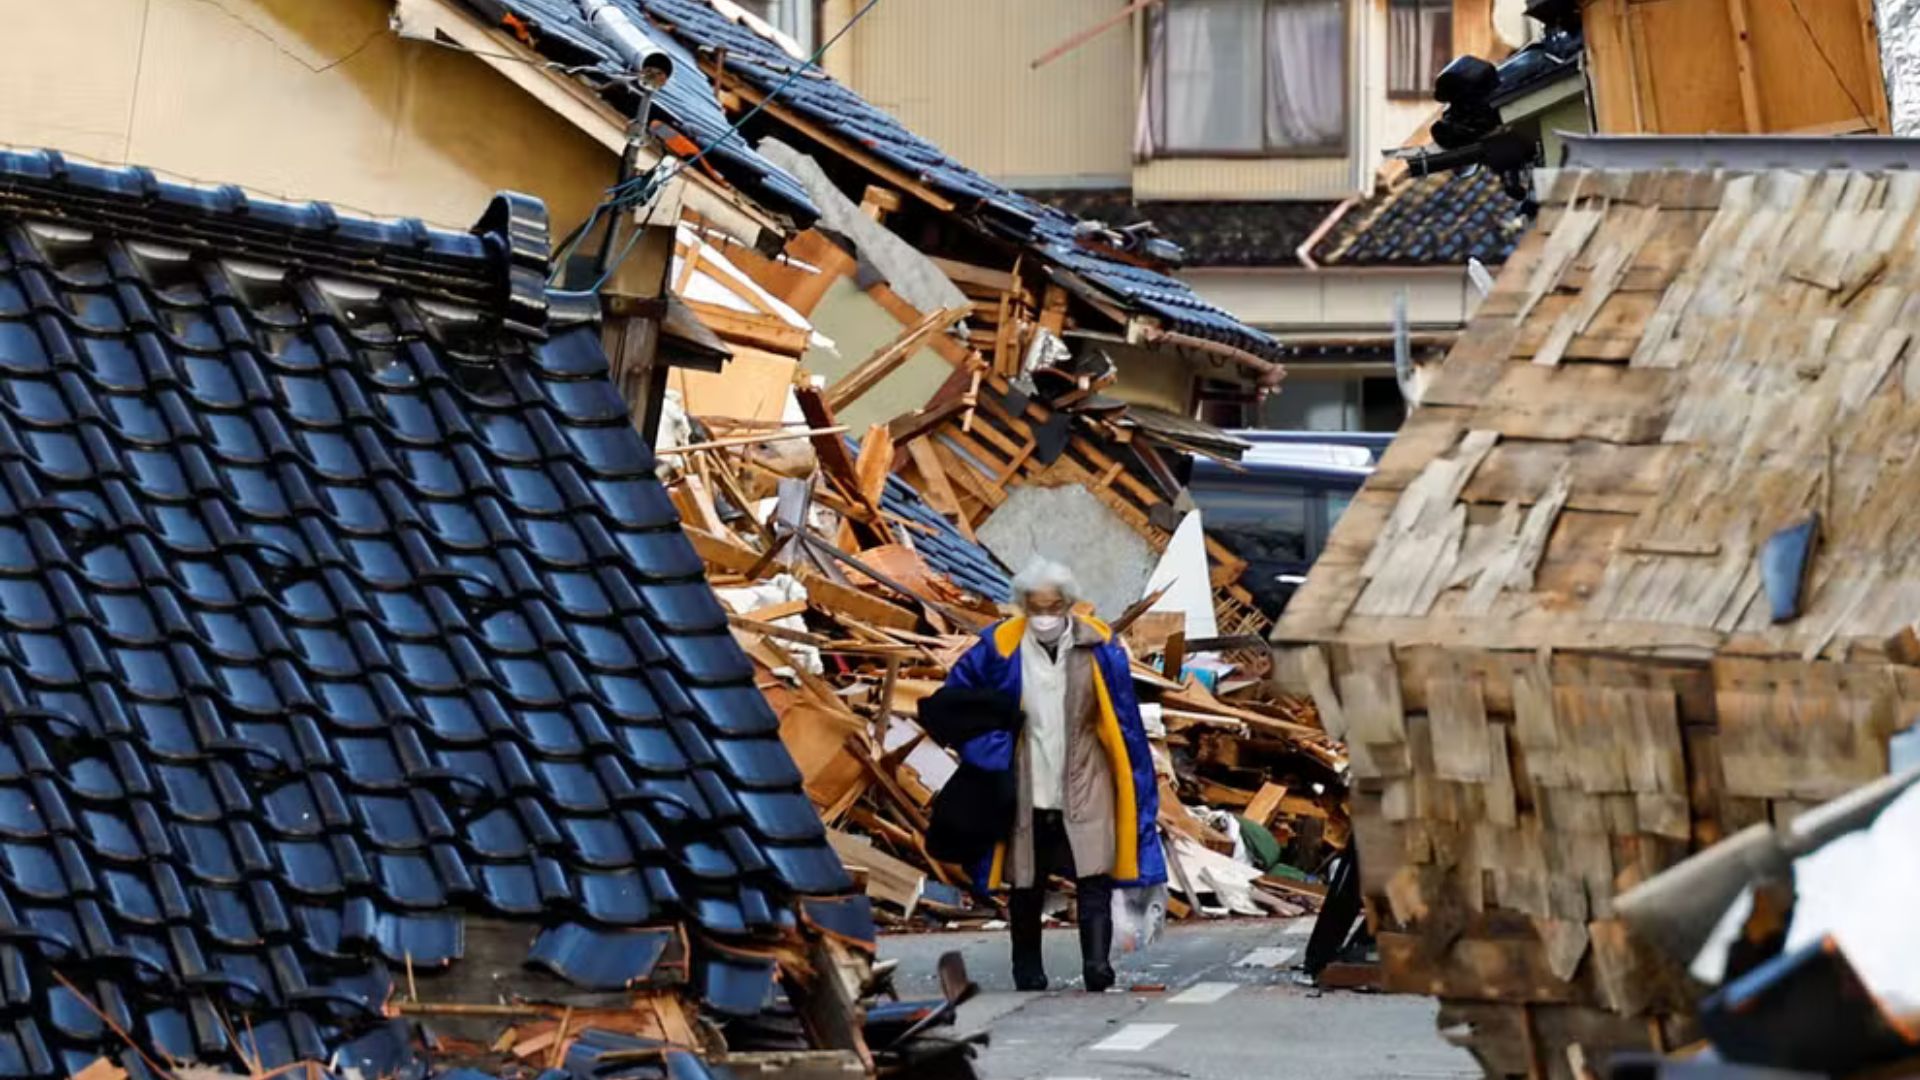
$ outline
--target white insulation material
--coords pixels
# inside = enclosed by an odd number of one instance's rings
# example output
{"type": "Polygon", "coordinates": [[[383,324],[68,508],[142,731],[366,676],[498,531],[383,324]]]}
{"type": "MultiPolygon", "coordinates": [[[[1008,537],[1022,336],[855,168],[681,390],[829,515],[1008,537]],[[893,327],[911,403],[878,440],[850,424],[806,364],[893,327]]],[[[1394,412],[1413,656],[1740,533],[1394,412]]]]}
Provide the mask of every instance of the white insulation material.
{"type": "Polygon", "coordinates": [[[1893,134],[1899,136],[1920,136],[1920,0],[1876,0],[1883,69],[1887,84],[1893,134]]]}

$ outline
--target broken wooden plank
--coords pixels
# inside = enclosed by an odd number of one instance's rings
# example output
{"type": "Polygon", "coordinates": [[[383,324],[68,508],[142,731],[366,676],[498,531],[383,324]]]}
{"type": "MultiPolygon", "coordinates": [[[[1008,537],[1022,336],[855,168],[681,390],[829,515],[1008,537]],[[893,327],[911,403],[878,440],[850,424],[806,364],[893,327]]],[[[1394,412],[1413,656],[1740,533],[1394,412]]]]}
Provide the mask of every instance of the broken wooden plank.
{"type": "Polygon", "coordinates": [[[843,613],[874,625],[910,630],[918,625],[919,617],[913,611],[865,591],[835,582],[813,573],[801,576],[812,606],[830,616],[843,613]]]}
{"type": "Polygon", "coordinates": [[[1284,785],[1269,781],[1263,785],[1247,805],[1242,816],[1258,825],[1265,827],[1271,822],[1287,796],[1288,788],[1284,785]]]}
{"type": "Polygon", "coordinates": [[[867,872],[867,895],[878,902],[889,904],[901,910],[904,915],[911,916],[925,889],[926,874],[899,859],[879,850],[869,839],[834,829],[828,829],[828,841],[846,865],[859,867],[867,872]]]}
{"type": "Polygon", "coordinates": [[[681,446],[660,448],[655,451],[656,456],[663,457],[683,456],[710,450],[750,446],[804,438],[809,439],[841,435],[849,429],[843,425],[832,425],[825,427],[762,432],[746,435],[732,436],[681,446]]]}

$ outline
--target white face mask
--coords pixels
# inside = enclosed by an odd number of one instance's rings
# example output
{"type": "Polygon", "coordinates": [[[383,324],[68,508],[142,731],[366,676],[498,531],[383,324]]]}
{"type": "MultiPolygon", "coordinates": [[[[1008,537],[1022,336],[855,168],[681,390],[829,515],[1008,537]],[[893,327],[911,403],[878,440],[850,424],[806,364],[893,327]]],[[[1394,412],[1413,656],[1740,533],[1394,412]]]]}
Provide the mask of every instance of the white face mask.
{"type": "Polygon", "coordinates": [[[1065,624],[1065,616],[1056,615],[1035,615],[1030,617],[1030,624],[1037,633],[1044,635],[1050,635],[1059,631],[1065,624]]]}

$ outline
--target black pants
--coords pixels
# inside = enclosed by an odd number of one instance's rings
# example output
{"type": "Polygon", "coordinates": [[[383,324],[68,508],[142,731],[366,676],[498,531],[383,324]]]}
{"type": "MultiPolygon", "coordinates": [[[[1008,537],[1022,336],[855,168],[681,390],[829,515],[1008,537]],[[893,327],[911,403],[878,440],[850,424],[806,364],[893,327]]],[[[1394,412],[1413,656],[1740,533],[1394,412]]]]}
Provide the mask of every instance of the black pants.
{"type": "Polygon", "coordinates": [[[1048,876],[1052,872],[1076,880],[1076,919],[1079,930],[1084,976],[1088,990],[1101,991],[1112,985],[1114,978],[1110,957],[1113,936],[1111,906],[1113,883],[1111,875],[1075,876],[1063,814],[1056,810],[1035,810],[1033,824],[1034,886],[1010,890],[1010,923],[1015,981],[1021,989],[1041,989],[1046,981],[1042,951],[1042,916],[1048,876]]]}

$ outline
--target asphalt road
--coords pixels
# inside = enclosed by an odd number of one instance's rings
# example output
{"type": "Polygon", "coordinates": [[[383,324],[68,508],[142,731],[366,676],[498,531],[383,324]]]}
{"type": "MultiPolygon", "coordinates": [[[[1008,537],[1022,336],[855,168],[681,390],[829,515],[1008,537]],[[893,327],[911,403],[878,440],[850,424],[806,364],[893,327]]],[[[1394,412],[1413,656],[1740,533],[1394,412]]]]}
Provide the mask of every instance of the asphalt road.
{"type": "Polygon", "coordinates": [[[1296,985],[1290,971],[1311,927],[1310,920],[1178,923],[1146,953],[1119,958],[1120,987],[1162,984],[1167,989],[1087,994],[1079,988],[1077,940],[1072,930],[1049,930],[1046,949],[1056,989],[1037,995],[1012,991],[1006,932],[900,935],[882,939],[879,955],[902,961],[896,982],[903,996],[938,996],[933,972],[940,953],[958,948],[984,992],[961,1010],[959,1031],[986,1030],[991,1037],[976,1066],[983,1080],[1130,1080],[1138,1078],[1358,1080],[1369,1078],[1471,1078],[1480,1075],[1465,1052],[1447,1045],[1434,1028],[1434,1005],[1429,999],[1317,990],[1296,985]]]}

